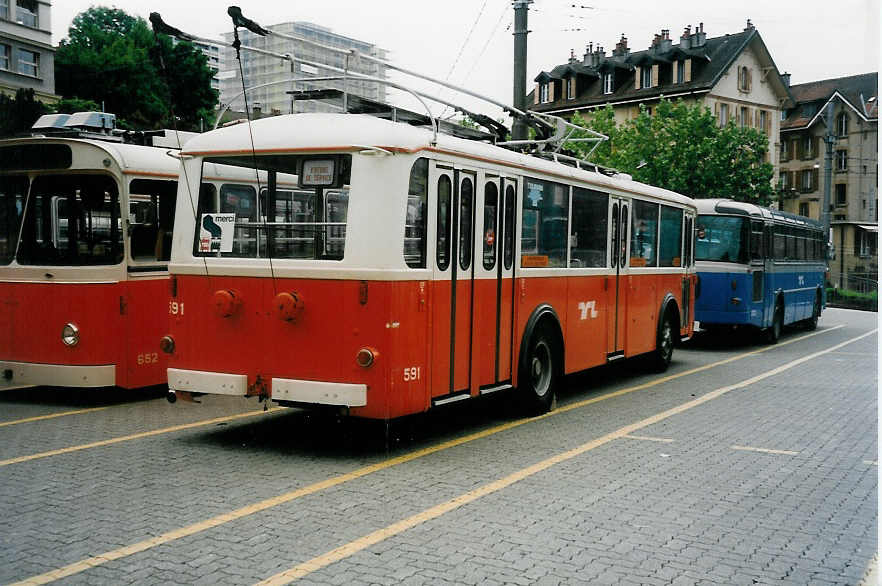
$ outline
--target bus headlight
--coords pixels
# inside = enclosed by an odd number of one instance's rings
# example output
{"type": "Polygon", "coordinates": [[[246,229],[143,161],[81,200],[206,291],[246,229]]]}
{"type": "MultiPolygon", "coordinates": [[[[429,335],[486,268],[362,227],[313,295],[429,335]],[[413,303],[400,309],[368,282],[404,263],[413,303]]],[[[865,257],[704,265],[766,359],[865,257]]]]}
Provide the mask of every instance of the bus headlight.
{"type": "Polygon", "coordinates": [[[376,357],[378,353],[372,348],[365,347],[359,350],[356,356],[356,363],[363,368],[367,368],[371,366],[375,361],[376,357]]]}
{"type": "Polygon", "coordinates": [[[67,346],[72,347],[77,345],[79,341],[79,329],[72,323],[67,323],[62,330],[61,338],[63,343],[67,346]]]}
{"type": "Polygon", "coordinates": [[[160,348],[164,353],[171,354],[173,353],[175,348],[175,344],[174,340],[171,335],[167,335],[162,337],[159,343],[160,348]]]}

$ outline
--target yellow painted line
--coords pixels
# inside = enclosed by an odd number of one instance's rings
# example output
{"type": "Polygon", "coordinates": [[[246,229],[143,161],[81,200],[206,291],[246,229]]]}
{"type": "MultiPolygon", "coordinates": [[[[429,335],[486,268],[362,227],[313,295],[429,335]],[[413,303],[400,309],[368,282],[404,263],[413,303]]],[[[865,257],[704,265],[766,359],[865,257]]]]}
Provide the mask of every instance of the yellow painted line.
{"type": "Polygon", "coordinates": [[[0,423],[0,427],[8,426],[50,419],[67,416],[87,413],[107,409],[110,407],[104,406],[106,407],[101,407],[62,412],[53,414],[19,419],[0,423]]]}
{"type": "Polygon", "coordinates": [[[666,438],[661,438],[645,436],[627,435],[623,438],[627,439],[647,441],[656,442],[667,443],[671,443],[675,441],[674,439],[666,438]]]}
{"type": "Polygon", "coordinates": [[[15,386],[12,386],[0,388],[0,392],[19,390],[29,388],[34,388],[38,385],[19,385],[15,386]]]}
{"type": "Polygon", "coordinates": [[[17,584],[43,584],[76,574],[98,565],[130,555],[192,535],[226,523],[359,478],[380,471],[505,431],[536,421],[601,401],[648,388],[740,359],[844,327],[837,325],[757,350],[741,354],[718,362],[660,378],[652,382],[605,394],[594,398],[576,402],[539,416],[507,423],[361,468],[351,472],[309,485],[293,491],[243,507],[239,509],[114,550],[27,579],[17,584]]]}
{"type": "Polygon", "coordinates": [[[734,390],[745,388],[770,377],[775,376],[794,367],[875,333],[876,329],[827,349],[803,357],[735,384],[719,388],[695,399],[619,429],[575,448],[551,457],[407,518],[364,536],[257,583],[257,586],[276,586],[286,584],[348,557],[386,539],[459,508],[480,498],[499,491],[517,482],[617,439],[708,402],[734,390]]]}
{"type": "Polygon", "coordinates": [[[738,450],[772,454],[783,455],[797,455],[800,453],[796,451],[783,450],[771,449],[755,447],[732,445],[730,449],[738,450]]]}
{"type": "Polygon", "coordinates": [[[135,440],[184,430],[197,428],[262,415],[266,413],[284,409],[277,406],[266,411],[257,411],[222,417],[169,427],[105,440],[23,456],[4,460],[0,460],[0,467],[63,454],[135,440]]]}

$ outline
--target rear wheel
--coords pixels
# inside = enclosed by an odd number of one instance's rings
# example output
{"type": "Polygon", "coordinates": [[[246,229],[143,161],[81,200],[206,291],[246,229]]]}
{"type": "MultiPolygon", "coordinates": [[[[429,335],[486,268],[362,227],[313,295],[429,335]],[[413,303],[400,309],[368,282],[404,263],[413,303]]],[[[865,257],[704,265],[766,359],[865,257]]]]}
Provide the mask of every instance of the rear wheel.
{"type": "Polygon", "coordinates": [[[770,344],[776,344],[780,338],[783,329],[784,313],[784,306],[779,302],[776,306],[771,326],[766,331],[766,341],[770,344]]]}
{"type": "Polygon", "coordinates": [[[674,344],[675,326],[672,314],[668,311],[665,315],[657,335],[656,348],[649,354],[649,363],[651,368],[657,372],[662,372],[666,371],[672,359],[674,344]]]}
{"type": "Polygon", "coordinates": [[[548,412],[553,408],[558,378],[556,347],[555,340],[547,327],[540,327],[533,334],[527,347],[526,356],[522,363],[519,375],[519,391],[525,407],[528,413],[536,415],[548,412]]]}
{"type": "Polygon", "coordinates": [[[817,327],[818,322],[821,311],[821,302],[820,291],[816,295],[815,301],[813,307],[812,316],[804,321],[805,328],[810,331],[815,330],[817,327]]]}

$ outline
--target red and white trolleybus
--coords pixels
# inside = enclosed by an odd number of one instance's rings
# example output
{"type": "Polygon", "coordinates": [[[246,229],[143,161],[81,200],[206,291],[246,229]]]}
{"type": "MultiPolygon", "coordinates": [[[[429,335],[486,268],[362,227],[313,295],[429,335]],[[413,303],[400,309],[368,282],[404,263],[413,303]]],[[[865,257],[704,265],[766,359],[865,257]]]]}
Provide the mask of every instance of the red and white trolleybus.
{"type": "MultiPolygon", "coordinates": [[[[166,329],[169,297],[167,265],[170,253],[179,161],[168,154],[170,149],[124,143],[122,134],[83,131],[71,125],[54,129],[68,135],[90,135],[95,139],[51,137],[0,140],[0,325],[0,387],[36,385],[137,388],[166,382],[166,358],[156,344],[166,329]]],[[[106,131],[113,127],[111,114],[83,113],[70,116],[71,124],[98,117],[106,131]]]]}
{"type": "Polygon", "coordinates": [[[668,367],[675,340],[691,335],[694,279],[692,228],[697,208],[687,197],[553,156],[548,160],[487,143],[366,115],[344,114],[292,114],[208,132],[189,141],[182,152],[182,173],[170,270],[174,281],[169,335],[167,339],[169,388],[178,396],[217,394],[260,397],[284,405],[330,405],[358,417],[388,419],[514,387],[535,413],[551,409],[560,376],[644,353],[660,370],[668,367]],[[201,177],[214,175],[216,164],[249,169],[258,185],[227,182],[211,193],[199,192],[201,177]]]}

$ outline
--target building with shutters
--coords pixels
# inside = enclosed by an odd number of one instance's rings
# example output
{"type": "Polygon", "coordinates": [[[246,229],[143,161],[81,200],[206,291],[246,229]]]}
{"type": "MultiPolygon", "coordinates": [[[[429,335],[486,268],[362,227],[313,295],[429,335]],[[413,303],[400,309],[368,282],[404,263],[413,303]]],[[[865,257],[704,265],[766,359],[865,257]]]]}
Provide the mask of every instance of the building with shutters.
{"type": "Polygon", "coordinates": [[[830,262],[829,280],[838,287],[855,290],[875,290],[878,276],[878,72],[831,79],[790,86],[795,105],[785,112],[780,131],[780,190],[782,207],[786,210],[820,220],[824,194],[827,121],[827,103],[833,103],[833,153],[830,204],[831,236],[836,255],[830,262]]]}
{"type": "Polygon", "coordinates": [[[769,160],[777,169],[778,141],[781,111],[793,107],[793,100],[784,76],[780,73],[758,31],[748,20],[743,32],[708,38],[702,22],[697,28],[687,26],[676,44],[670,37],[670,30],[664,29],[655,36],[647,50],[631,52],[624,34],[608,56],[602,46],[589,44],[581,61],[572,54],[568,62],[536,75],[534,92],[527,98],[533,110],[567,116],[577,112],[584,113],[612,105],[618,124],[637,116],[642,104],[651,112],[662,98],[706,105],[722,125],[733,119],[738,125],[755,127],[769,137],[769,160]]]}
{"type": "Polygon", "coordinates": [[[34,89],[35,98],[46,103],[55,103],[59,98],[55,94],[54,62],[55,50],[51,42],[51,3],[46,0],[0,0],[0,93],[14,96],[18,89],[34,89]]]}

